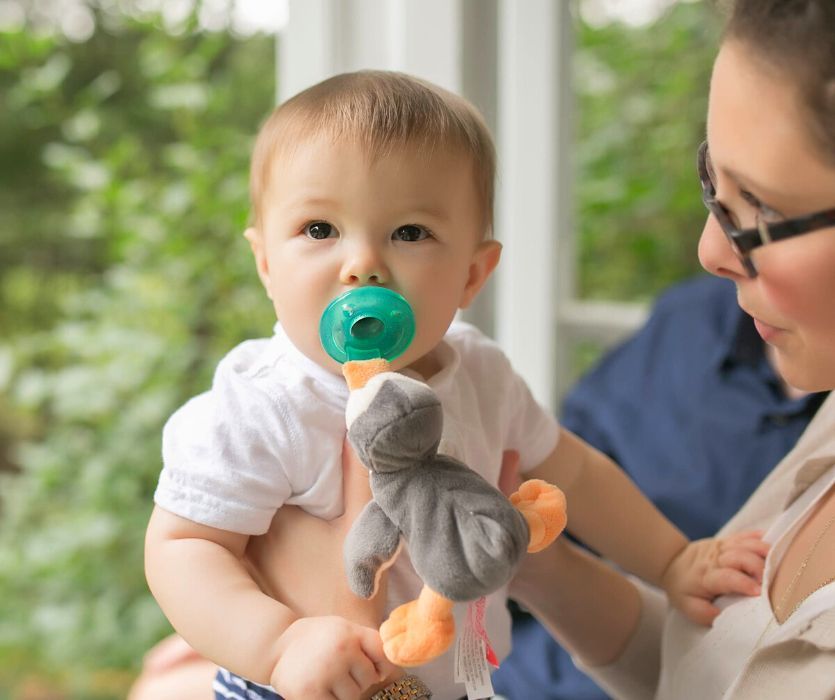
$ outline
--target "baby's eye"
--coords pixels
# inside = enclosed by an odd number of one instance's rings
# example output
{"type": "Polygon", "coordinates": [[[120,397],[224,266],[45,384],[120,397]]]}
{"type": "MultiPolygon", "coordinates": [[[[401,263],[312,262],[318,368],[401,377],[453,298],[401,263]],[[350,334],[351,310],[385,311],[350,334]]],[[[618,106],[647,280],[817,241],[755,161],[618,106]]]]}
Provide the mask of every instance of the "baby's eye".
{"type": "Polygon", "coordinates": [[[408,242],[415,242],[423,240],[427,238],[431,235],[426,229],[418,225],[405,225],[399,227],[393,232],[392,237],[393,240],[408,242]]]}
{"type": "Polygon", "coordinates": [[[306,225],[303,230],[305,235],[311,239],[322,240],[329,238],[337,233],[335,229],[331,224],[325,222],[314,222],[306,225]]]}

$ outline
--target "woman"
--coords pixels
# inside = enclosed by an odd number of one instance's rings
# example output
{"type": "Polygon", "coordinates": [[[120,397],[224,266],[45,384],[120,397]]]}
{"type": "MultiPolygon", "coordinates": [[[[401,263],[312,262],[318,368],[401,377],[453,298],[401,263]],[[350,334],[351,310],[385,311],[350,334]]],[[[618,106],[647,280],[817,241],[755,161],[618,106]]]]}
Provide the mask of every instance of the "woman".
{"type": "MultiPolygon", "coordinates": [[[[699,152],[699,171],[708,217],[698,250],[701,262],[709,272],[730,279],[737,285],[739,302],[775,354],[779,371],[789,384],[808,391],[835,389],[835,4],[830,0],[737,0],[731,4],[729,21],[711,83],[706,145],[699,152]]],[[[826,401],[800,441],[723,530],[723,534],[761,527],[771,543],[761,597],[717,601],[723,610],[711,628],[696,627],[668,608],[664,600],[563,541],[527,560],[515,583],[514,596],[535,612],[584,668],[617,697],[687,700],[797,697],[811,700],[835,697],[835,394],[826,401]]],[[[306,520],[309,532],[301,544],[266,538],[252,558],[256,566],[281,566],[284,572],[339,561],[344,524],[331,526],[285,508],[280,516],[306,520]]],[[[346,501],[352,510],[368,495],[364,488],[346,489],[346,501]]],[[[310,606],[339,604],[321,600],[310,590],[310,606]]]]}
{"type": "MultiPolygon", "coordinates": [[[[789,384],[812,392],[835,388],[835,4],[825,0],[736,0],[711,81],[706,144],[699,152],[699,172],[709,216],[699,244],[700,261],[709,272],[735,282],[740,306],[754,318],[757,330],[773,351],[781,374],[789,384]]],[[[795,448],[770,475],[720,535],[760,526],[771,543],[761,597],[717,601],[724,610],[710,629],[694,627],[656,598],[563,544],[549,559],[531,559],[518,581],[517,595],[548,621],[553,632],[597,680],[618,697],[697,698],[835,698],[835,396],[829,397],[795,448]]]]}

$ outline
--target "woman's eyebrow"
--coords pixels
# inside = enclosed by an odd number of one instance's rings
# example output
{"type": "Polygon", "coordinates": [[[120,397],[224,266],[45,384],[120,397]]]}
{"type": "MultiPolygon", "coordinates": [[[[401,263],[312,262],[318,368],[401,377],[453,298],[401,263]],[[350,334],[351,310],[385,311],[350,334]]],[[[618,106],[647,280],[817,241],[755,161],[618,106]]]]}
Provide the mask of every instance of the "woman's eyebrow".
{"type": "MultiPolygon", "coordinates": [[[[738,185],[743,189],[748,190],[752,190],[757,193],[763,195],[763,199],[767,200],[779,200],[781,195],[778,191],[762,184],[759,182],[730,168],[725,167],[721,167],[720,170],[730,177],[738,185]]],[[[715,169],[715,164],[712,165],[715,169]]]]}

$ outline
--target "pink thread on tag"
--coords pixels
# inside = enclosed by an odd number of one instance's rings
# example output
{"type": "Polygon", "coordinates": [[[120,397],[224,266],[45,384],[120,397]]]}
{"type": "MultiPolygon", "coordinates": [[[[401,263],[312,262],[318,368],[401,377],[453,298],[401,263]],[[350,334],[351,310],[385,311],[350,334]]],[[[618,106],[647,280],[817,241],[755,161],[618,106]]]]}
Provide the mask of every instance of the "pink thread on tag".
{"type": "Polygon", "coordinates": [[[484,641],[485,647],[485,655],[487,662],[495,668],[499,668],[499,663],[496,655],[491,645],[487,634],[483,625],[485,613],[486,602],[486,598],[483,596],[468,604],[467,616],[468,624],[474,631],[478,637],[484,641]]]}

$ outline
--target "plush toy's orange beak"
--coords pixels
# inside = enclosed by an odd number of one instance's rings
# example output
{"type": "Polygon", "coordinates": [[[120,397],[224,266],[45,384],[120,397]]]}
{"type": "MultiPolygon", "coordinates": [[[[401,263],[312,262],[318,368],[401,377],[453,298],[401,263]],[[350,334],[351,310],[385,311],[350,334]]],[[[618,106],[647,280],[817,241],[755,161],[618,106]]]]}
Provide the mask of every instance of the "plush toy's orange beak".
{"type": "Polygon", "coordinates": [[[389,370],[390,364],[386,359],[381,359],[359,360],[350,360],[344,363],[342,367],[342,371],[350,390],[354,390],[364,387],[371,378],[376,375],[389,370]]]}

